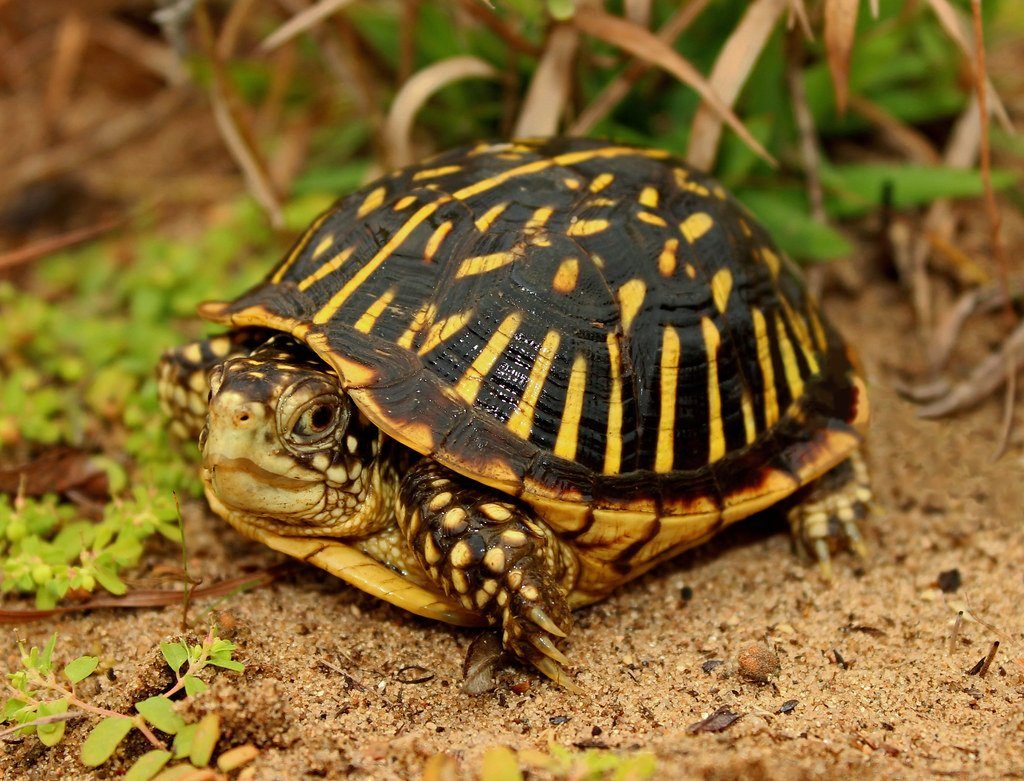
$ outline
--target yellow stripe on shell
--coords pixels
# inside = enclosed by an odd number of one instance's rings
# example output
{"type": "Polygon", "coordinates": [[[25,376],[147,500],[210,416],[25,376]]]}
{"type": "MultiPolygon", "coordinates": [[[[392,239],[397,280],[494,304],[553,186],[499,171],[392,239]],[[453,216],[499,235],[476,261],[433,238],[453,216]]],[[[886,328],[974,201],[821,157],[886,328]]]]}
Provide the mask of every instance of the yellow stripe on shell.
{"type": "Polygon", "coordinates": [[[725,455],[726,445],[722,415],[721,391],[718,374],[718,352],[721,341],[720,333],[712,320],[705,316],[701,321],[702,333],[704,338],[707,355],[708,377],[707,384],[709,438],[708,463],[713,463],[721,459],[725,455]]]}
{"type": "Polygon", "coordinates": [[[463,166],[457,165],[449,165],[441,167],[419,171],[413,176],[413,180],[417,181],[444,176],[450,174],[455,173],[461,170],[463,166]]]}
{"type": "Polygon", "coordinates": [[[574,290],[577,284],[579,275],[579,259],[571,257],[562,261],[555,273],[552,286],[555,291],[562,294],[569,294],[574,290]]]}
{"type": "Polygon", "coordinates": [[[752,444],[757,438],[756,421],[750,391],[744,388],[741,394],[741,405],[743,417],[745,437],[746,444],[752,444]]]}
{"type": "Polygon", "coordinates": [[[798,342],[808,364],[810,372],[814,374],[819,374],[819,365],[807,323],[799,313],[794,310],[784,296],[779,296],[787,320],[796,336],[798,342]]]}
{"type": "Polygon", "coordinates": [[[398,200],[393,207],[393,211],[398,212],[404,210],[417,201],[417,197],[413,195],[407,195],[398,200]]]}
{"type": "Polygon", "coordinates": [[[713,226],[714,222],[710,215],[705,212],[697,212],[687,217],[679,226],[681,232],[689,243],[694,243],[707,233],[713,226]]]}
{"type": "Polygon", "coordinates": [[[609,333],[607,337],[607,343],[609,355],[610,375],[611,386],[608,410],[606,449],[603,470],[604,474],[618,474],[621,468],[623,407],[622,395],[621,362],[620,350],[616,333],[609,333]]]}
{"type": "Polygon", "coordinates": [[[633,279],[620,286],[617,296],[621,312],[623,332],[628,334],[634,319],[642,305],[646,294],[647,285],[642,279],[633,279]]]}
{"type": "Polygon", "coordinates": [[[679,243],[678,239],[674,238],[667,239],[659,256],[658,263],[659,273],[664,277],[671,277],[675,272],[677,261],[677,254],[679,243]]]}
{"type": "Polygon", "coordinates": [[[675,419],[681,341],[674,326],[664,326],[660,364],[660,405],[654,470],[661,473],[671,471],[674,463],[675,433],[675,419]]]}
{"type": "Polygon", "coordinates": [[[479,232],[486,232],[498,218],[508,207],[508,203],[500,203],[490,208],[480,217],[475,222],[475,226],[479,232]]]}
{"type": "Polygon", "coordinates": [[[761,257],[768,267],[773,278],[777,278],[779,274],[781,263],[779,256],[774,251],[767,247],[761,247],[761,257]]]}
{"type": "Polygon", "coordinates": [[[531,217],[526,223],[524,227],[526,230],[540,228],[544,226],[553,214],[554,209],[550,207],[544,206],[536,209],[531,217]]]}
{"type": "Polygon", "coordinates": [[[407,349],[411,349],[415,337],[426,325],[432,318],[431,312],[433,308],[433,304],[427,303],[422,306],[414,316],[409,326],[397,341],[398,345],[407,349]]]}
{"type": "Polygon", "coordinates": [[[538,351],[522,396],[506,425],[509,430],[523,439],[527,439],[532,429],[535,407],[544,386],[559,345],[561,337],[557,331],[552,330],[548,332],[538,351]]]}
{"type": "Polygon", "coordinates": [[[305,278],[299,282],[298,287],[300,291],[304,291],[321,279],[332,273],[343,265],[353,253],[355,247],[353,246],[344,249],[305,278]]]}
{"type": "Polygon", "coordinates": [[[281,281],[289,269],[298,259],[301,254],[306,248],[313,237],[326,220],[335,213],[335,210],[330,209],[317,217],[296,243],[288,255],[271,277],[271,281],[276,283],[281,281]]]}
{"type": "Polygon", "coordinates": [[[608,187],[614,180],[614,175],[610,173],[602,173],[595,177],[591,182],[588,189],[591,193],[596,193],[608,187]]]}
{"type": "Polygon", "coordinates": [[[659,195],[656,188],[647,186],[642,189],[638,200],[641,205],[650,208],[657,208],[659,201],[659,195]]]}
{"type": "Polygon", "coordinates": [[[639,211],[636,216],[639,220],[648,224],[655,225],[661,227],[667,227],[667,223],[661,216],[645,211],[639,211]]]}
{"type": "Polygon", "coordinates": [[[386,194],[386,187],[380,186],[370,192],[359,207],[357,211],[357,218],[363,218],[378,208],[383,204],[386,194]]]}
{"type": "Polygon", "coordinates": [[[592,220],[578,220],[569,225],[566,234],[571,237],[577,237],[590,236],[604,231],[610,226],[610,222],[605,219],[594,219],[592,220]]]}
{"type": "Polygon", "coordinates": [[[803,395],[804,385],[793,346],[786,331],[781,314],[776,310],[775,319],[776,333],[787,383],[789,387],[792,399],[795,400],[803,395]]]}
{"type": "Polygon", "coordinates": [[[370,305],[363,315],[359,318],[355,324],[355,329],[369,334],[376,322],[383,313],[394,298],[396,294],[396,288],[390,288],[370,305]]]}
{"type": "Polygon", "coordinates": [[[474,312],[472,308],[448,317],[432,325],[418,351],[422,356],[439,345],[464,328],[468,323],[474,312]]]}
{"type": "Polygon", "coordinates": [[[424,250],[424,259],[428,261],[432,261],[438,250],[441,244],[453,228],[453,224],[451,220],[446,220],[439,225],[429,239],[424,250]]]}
{"type": "Polygon", "coordinates": [[[455,275],[456,279],[482,274],[497,269],[514,262],[521,256],[510,250],[467,258],[461,264],[455,275]]]}
{"type": "Polygon", "coordinates": [[[765,424],[767,428],[771,428],[777,421],[779,416],[779,407],[772,360],[770,338],[767,332],[767,324],[763,314],[758,308],[751,308],[751,315],[754,326],[758,362],[761,370],[763,387],[765,424]]]}
{"type": "Polygon", "coordinates": [[[391,257],[395,249],[403,244],[417,227],[426,220],[443,204],[450,199],[441,197],[439,200],[426,204],[419,209],[395,232],[384,246],[369,260],[359,270],[330,300],[313,318],[314,324],[322,324],[328,322],[354,291],[360,287],[378,267],[391,257]]]}
{"type": "Polygon", "coordinates": [[[583,355],[577,355],[572,366],[561,423],[554,447],[554,454],[568,460],[575,460],[578,444],[579,425],[582,415],[582,410],[586,385],[587,365],[586,360],[583,355]]]}
{"type": "Polygon", "coordinates": [[[329,249],[334,244],[334,237],[331,235],[327,235],[318,243],[311,256],[313,260],[317,259],[329,249]]]}
{"type": "Polygon", "coordinates": [[[662,160],[670,154],[662,150],[609,146],[594,149],[565,153],[552,158],[533,161],[524,165],[509,169],[498,174],[466,186],[452,194],[457,200],[465,200],[495,188],[513,178],[524,176],[555,166],[569,166],[588,161],[601,158],[607,159],[626,156],[636,156],[662,160]]]}
{"type": "Polygon", "coordinates": [[[522,320],[522,313],[515,312],[505,318],[483,348],[480,353],[455,386],[456,392],[470,404],[474,402],[485,378],[502,355],[521,324],[522,320]]]}
{"type": "Polygon", "coordinates": [[[816,344],[819,350],[823,352],[827,350],[828,344],[826,334],[813,302],[807,301],[807,309],[816,344]]]}
{"type": "Polygon", "coordinates": [[[726,311],[728,299],[732,289],[733,281],[732,272],[727,268],[722,268],[714,274],[711,281],[712,295],[717,308],[721,314],[726,311]]]}

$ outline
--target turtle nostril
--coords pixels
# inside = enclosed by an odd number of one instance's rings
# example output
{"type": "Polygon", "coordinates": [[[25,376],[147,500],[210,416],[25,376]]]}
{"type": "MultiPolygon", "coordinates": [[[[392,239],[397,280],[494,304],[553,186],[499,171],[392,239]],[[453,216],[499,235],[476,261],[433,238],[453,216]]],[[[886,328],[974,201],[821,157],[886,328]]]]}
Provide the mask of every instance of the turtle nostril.
{"type": "Polygon", "coordinates": [[[233,419],[235,425],[242,428],[246,427],[253,421],[254,417],[252,413],[249,410],[243,409],[235,412],[233,419]]]}

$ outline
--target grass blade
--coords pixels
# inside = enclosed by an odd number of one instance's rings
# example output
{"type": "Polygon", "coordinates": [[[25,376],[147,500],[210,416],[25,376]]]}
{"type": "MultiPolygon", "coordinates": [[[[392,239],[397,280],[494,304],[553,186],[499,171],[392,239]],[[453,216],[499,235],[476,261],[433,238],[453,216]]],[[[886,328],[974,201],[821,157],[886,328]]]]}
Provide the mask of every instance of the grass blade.
{"type": "Polygon", "coordinates": [[[710,107],[755,151],[772,166],[776,166],[776,160],[753,136],[717,92],[697,69],[670,46],[648,30],[624,20],[596,10],[588,10],[573,17],[572,23],[583,32],[606,42],[658,66],[695,90],[710,107]]]}
{"type": "MultiPolygon", "coordinates": [[[[756,0],[750,4],[719,53],[709,79],[709,84],[729,106],[733,105],[739,93],[757,62],[779,18],[789,5],[789,0],[756,0]]],[[[722,126],[722,117],[711,110],[707,103],[702,103],[693,121],[687,158],[689,163],[705,170],[712,168],[719,144],[722,126]]]]}

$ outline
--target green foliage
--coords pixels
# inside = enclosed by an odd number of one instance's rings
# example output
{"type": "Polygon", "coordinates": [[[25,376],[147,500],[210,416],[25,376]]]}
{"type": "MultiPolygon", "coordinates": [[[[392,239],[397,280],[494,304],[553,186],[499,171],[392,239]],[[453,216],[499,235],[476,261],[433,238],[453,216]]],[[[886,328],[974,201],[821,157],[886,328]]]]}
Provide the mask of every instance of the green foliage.
{"type": "MultiPolygon", "coordinates": [[[[39,608],[51,607],[70,591],[92,592],[97,585],[116,595],[126,591],[119,574],[139,561],[146,540],[156,533],[180,543],[173,492],[194,496],[200,491],[195,465],[169,442],[164,418],[157,401],[154,369],[162,351],[183,341],[189,332],[198,337],[200,325],[194,318],[195,305],[204,299],[232,294],[267,269],[281,250],[254,205],[243,201],[196,239],[171,240],[143,230],[123,245],[113,240],[54,257],[39,266],[37,277],[26,291],[0,280],[0,452],[59,444],[104,452],[89,461],[106,472],[113,497],[98,523],[84,519],[75,509],[48,496],[13,501],[0,495],[0,593],[34,594],[39,608]],[[258,258],[240,268],[237,261],[248,253],[258,258]]],[[[289,212],[291,220],[308,220],[312,209],[325,203],[323,198],[297,199],[289,212]]]]}
{"type": "Polygon", "coordinates": [[[99,665],[98,657],[81,656],[65,664],[61,672],[68,685],[55,673],[53,658],[57,637],[56,632],[42,649],[34,647],[27,652],[21,646],[21,669],[7,674],[9,696],[4,704],[3,722],[15,725],[10,730],[26,736],[35,734],[44,746],[53,747],[63,738],[68,720],[61,715],[99,717],[81,746],[80,759],[89,768],[106,763],[133,729],[142,733],[155,748],[140,757],[125,778],[143,780],[153,777],[171,758],[189,758],[190,763],[184,767],[204,767],[209,764],[219,738],[219,718],[214,714],[207,715],[197,723],[189,725],[177,711],[171,697],[185,689],[185,697],[191,697],[188,681],[199,682],[203,691],[207,686],[197,676],[210,665],[242,673],[245,665],[233,659],[236,645],[217,636],[214,628],[199,643],[189,644],[185,639],[161,644],[161,652],[174,673],[176,681],[165,693],[134,703],[134,714],[124,714],[97,706],[79,696],[74,687],[95,673],[99,665]],[[174,736],[172,753],[155,734],[154,730],[174,736]]]}

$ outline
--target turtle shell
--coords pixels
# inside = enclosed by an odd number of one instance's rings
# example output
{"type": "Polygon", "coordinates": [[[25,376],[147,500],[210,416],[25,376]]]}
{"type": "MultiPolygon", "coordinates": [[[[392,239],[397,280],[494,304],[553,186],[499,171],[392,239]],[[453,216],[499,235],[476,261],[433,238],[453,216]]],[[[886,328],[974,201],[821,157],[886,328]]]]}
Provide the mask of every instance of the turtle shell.
{"type": "Polygon", "coordinates": [[[231,303],[208,303],[200,310],[207,318],[234,327],[269,327],[295,334],[335,368],[357,407],[389,436],[465,475],[529,501],[563,535],[600,551],[605,561],[625,561],[642,548],[647,562],[702,540],[723,525],[772,504],[841,462],[857,446],[868,411],[865,392],[844,343],[810,299],[797,269],[776,249],[767,233],[719,184],[662,151],[576,138],[479,145],[450,152],[384,177],[340,201],[316,220],[263,282],[231,303]]]}

